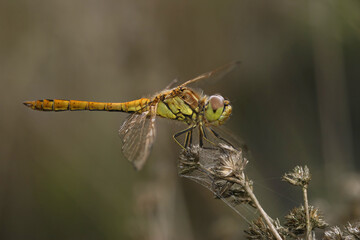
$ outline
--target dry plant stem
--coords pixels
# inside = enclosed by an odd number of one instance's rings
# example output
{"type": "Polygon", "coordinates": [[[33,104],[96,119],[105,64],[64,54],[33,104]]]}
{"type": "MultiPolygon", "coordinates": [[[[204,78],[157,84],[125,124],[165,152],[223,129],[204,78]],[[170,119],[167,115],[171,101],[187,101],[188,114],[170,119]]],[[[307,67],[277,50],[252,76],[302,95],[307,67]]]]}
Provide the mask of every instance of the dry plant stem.
{"type": "Polygon", "coordinates": [[[277,240],[282,240],[281,236],[280,236],[275,227],[272,223],[269,217],[260,204],[253,192],[247,181],[241,181],[235,178],[228,178],[228,180],[239,184],[244,187],[244,188],[251,199],[255,205],[258,210],[259,210],[260,214],[265,221],[269,228],[272,233],[277,240]]]}
{"type": "Polygon", "coordinates": [[[311,231],[310,221],[309,210],[308,200],[307,193],[307,185],[306,185],[301,189],[303,189],[303,193],[304,201],[306,216],[306,239],[308,240],[312,240],[311,231]]]}

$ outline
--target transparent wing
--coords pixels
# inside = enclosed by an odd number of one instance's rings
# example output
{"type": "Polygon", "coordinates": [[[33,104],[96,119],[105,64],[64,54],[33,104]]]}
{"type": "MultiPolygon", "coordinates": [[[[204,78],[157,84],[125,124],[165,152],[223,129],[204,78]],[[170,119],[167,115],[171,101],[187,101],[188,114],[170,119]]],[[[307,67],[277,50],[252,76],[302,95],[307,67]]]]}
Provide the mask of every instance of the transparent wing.
{"type": "Polygon", "coordinates": [[[183,87],[188,85],[199,81],[205,79],[220,79],[225,75],[231,71],[241,63],[240,61],[236,61],[220,67],[212,71],[205,73],[202,74],[192,79],[187,81],[184,83],[179,86],[181,86],[183,87]]]}
{"type": "Polygon", "coordinates": [[[133,113],[122,125],[119,130],[119,134],[122,140],[122,151],[124,155],[134,166],[136,170],[140,170],[143,166],[147,159],[150,153],[156,134],[155,124],[156,112],[156,106],[151,106],[149,110],[140,114],[133,113]]]}

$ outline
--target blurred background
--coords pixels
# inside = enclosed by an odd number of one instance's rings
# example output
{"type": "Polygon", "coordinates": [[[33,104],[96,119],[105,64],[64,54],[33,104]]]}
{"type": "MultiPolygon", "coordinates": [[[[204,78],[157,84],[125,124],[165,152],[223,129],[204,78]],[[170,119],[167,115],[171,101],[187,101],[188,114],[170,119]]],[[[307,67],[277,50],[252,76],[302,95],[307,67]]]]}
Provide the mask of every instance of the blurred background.
{"type": "Polygon", "coordinates": [[[172,1],[122,0],[85,1],[39,0],[2,0],[0,4],[0,74],[1,81],[0,108],[0,239],[241,239],[247,222],[221,202],[213,198],[212,193],[196,183],[177,176],[177,159],[180,149],[171,139],[173,132],[186,126],[162,118],[157,122],[158,135],[151,155],[144,169],[137,173],[122,156],[118,128],[128,115],[121,113],[95,112],[35,112],[22,106],[22,101],[49,98],[121,102],[149,96],[160,91],[176,78],[181,82],[234,60],[242,60],[241,66],[216,83],[204,83],[202,87],[206,94],[220,93],[232,101],[234,113],[225,126],[236,136],[246,142],[252,156],[248,168],[248,174],[254,181],[255,194],[271,216],[281,218],[292,208],[302,203],[301,191],[281,181],[281,175],[297,165],[308,165],[313,177],[309,191],[310,203],[321,208],[328,222],[339,225],[360,217],[360,147],[360,93],[360,1],[322,0],[301,1],[279,0],[172,1]]]}

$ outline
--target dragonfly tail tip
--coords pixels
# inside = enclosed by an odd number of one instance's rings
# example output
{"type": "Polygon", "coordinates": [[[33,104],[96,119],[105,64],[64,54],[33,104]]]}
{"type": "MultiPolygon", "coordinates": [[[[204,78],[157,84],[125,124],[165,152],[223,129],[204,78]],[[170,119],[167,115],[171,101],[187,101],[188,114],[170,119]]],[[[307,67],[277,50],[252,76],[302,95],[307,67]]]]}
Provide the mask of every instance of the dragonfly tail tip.
{"type": "Polygon", "coordinates": [[[24,104],[24,105],[31,108],[33,106],[33,102],[31,101],[26,101],[22,103],[24,104]]]}

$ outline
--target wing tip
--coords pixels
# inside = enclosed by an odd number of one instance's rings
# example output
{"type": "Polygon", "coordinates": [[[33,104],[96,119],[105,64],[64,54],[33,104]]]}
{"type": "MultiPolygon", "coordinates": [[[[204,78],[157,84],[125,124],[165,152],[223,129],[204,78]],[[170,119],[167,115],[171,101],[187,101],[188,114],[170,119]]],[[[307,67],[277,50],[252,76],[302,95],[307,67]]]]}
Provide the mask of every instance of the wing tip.
{"type": "Polygon", "coordinates": [[[139,166],[134,165],[136,164],[132,164],[132,165],[136,172],[137,170],[137,172],[140,171],[142,169],[142,165],[141,167],[139,166]]]}

